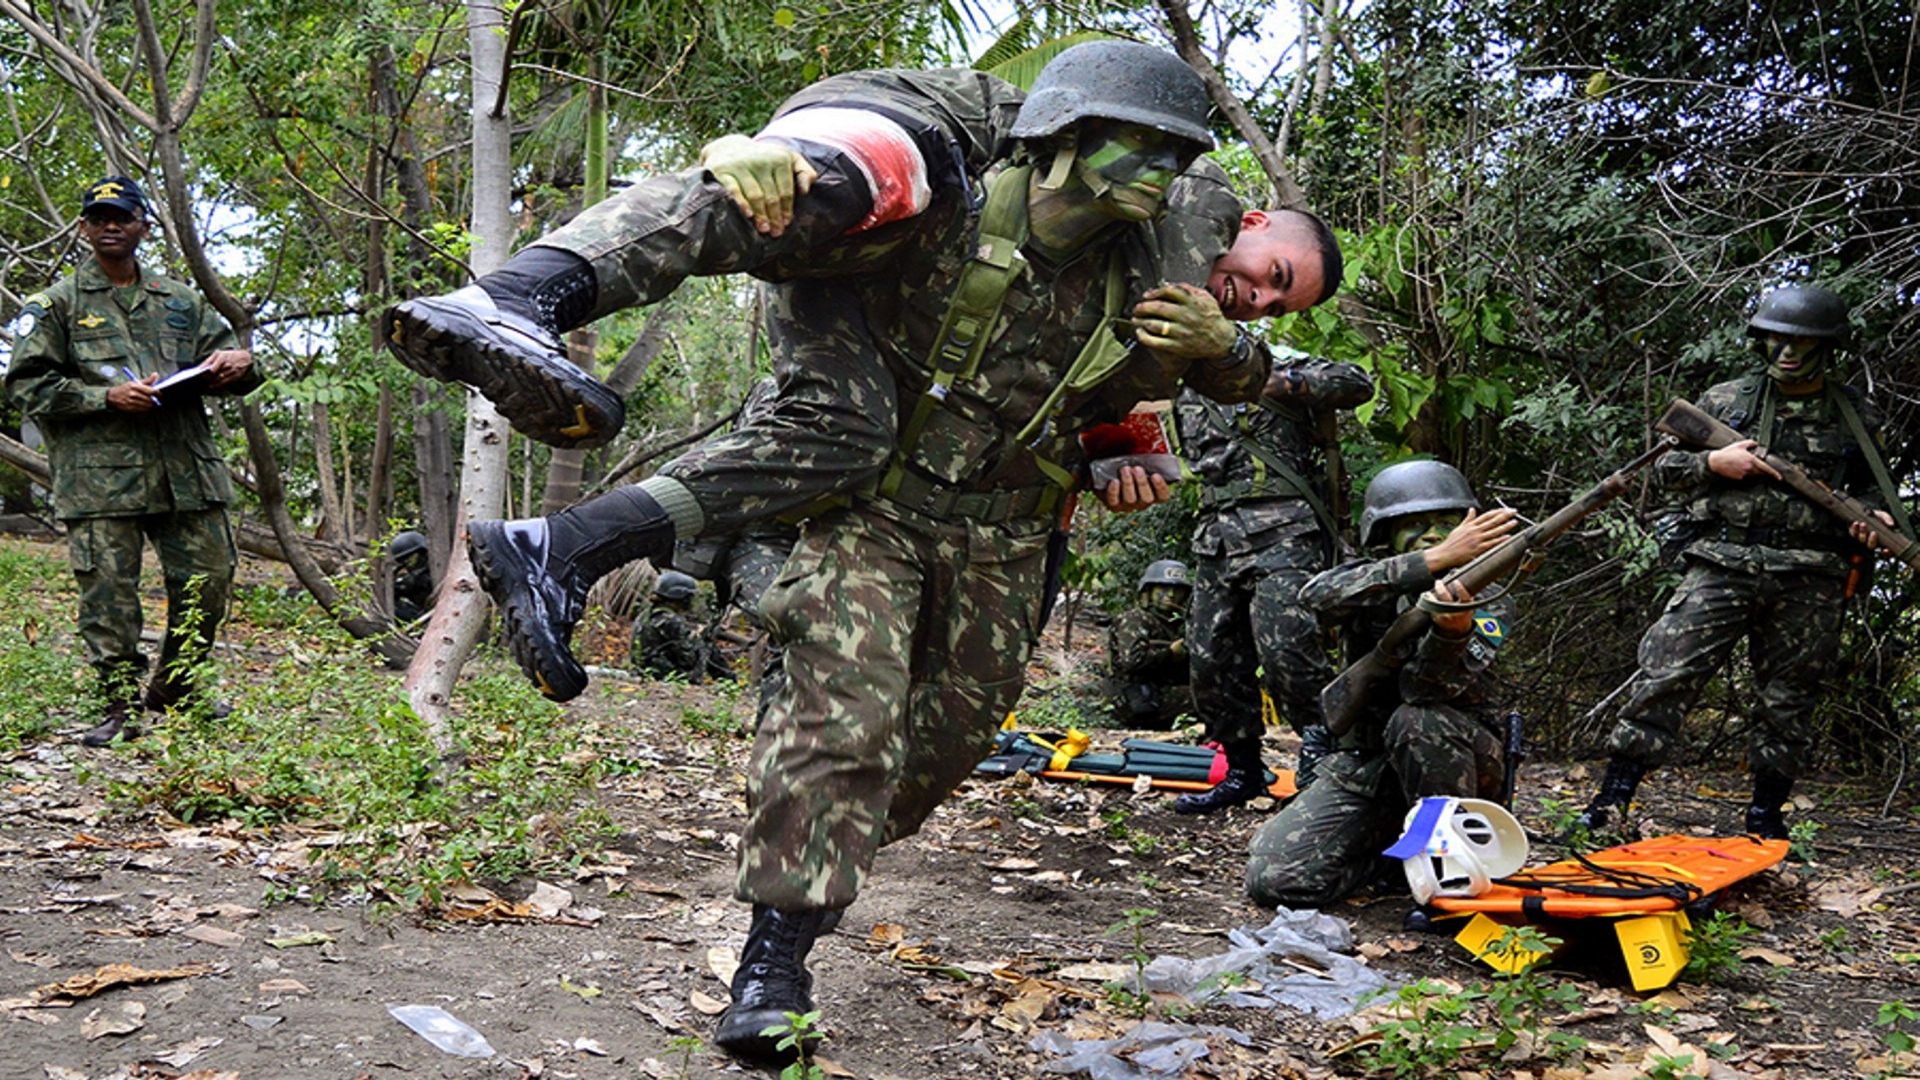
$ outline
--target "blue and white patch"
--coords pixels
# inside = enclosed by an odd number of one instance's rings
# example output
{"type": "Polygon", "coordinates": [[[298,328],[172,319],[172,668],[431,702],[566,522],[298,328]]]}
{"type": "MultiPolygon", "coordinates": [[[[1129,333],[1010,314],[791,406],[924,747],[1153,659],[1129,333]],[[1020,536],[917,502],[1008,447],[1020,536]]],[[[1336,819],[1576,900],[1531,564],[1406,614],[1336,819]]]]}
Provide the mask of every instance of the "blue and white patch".
{"type": "Polygon", "coordinates": [[[37,327],[40,317],[45,315],[48,299],[44,293],[36,293],[26,298],[21,311],[14,321],[13,331],[17,338],[23,338],[33,333],[37,327]]]}

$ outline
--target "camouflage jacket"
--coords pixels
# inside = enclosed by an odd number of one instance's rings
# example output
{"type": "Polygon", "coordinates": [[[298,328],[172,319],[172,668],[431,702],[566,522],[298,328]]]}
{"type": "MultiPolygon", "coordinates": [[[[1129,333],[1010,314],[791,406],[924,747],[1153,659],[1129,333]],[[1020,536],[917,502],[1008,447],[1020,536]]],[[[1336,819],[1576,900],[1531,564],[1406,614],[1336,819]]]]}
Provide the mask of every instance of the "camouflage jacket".
{"type": "MultiPolygon", "coordinates": [[[[236,347],[234,335],[221,317],[191,288],[144,269],[139,283],[122,296],[91,256],[76,273],[26,300],[5,381],[9,390],[46,437],[56,515],[70,519],[204,509],[233,499],[226,464],[213,440],[197,382],[164,391],[162,406],[141,415],[108,407],[107,391],[137,374],[170,374],[197,364],[216,351],[236,347]]],[[[211,393],[242,396],[264,381],[256,368],[245,378],[211,393]]]]}
{"type": "Polygon", "coordinates": [[[1249,449],[1249,442],[1311,484],[1317,498],[1327,496],[1326,464],[1319,431],[1322,418],[1332,410],[1355,407],[1371,399],[1374,387],[1369,375],[1356,364],[1309,358],[1298,366],[1275,365],[1306,386],[1303,392],[1280,399],[1263,397],[1253,404],[1223,404],[1184,390],[1175,406],[1181,452],[1203,484],[1202,503],[1209,512],[1201,517],[1192,540],[1193,551],[1202,555],[1237,555],[1262,549],[1279,540],[1323,530],[1307,500],[1249,449]]]}
{"type": "MultiPolygon", "coordinates": [[[[1665,455],[1654,466],[1655,482],[1670,491],[1684,508],[1694,540],[1685,548],[1687,556],[1732,569],[1846,574],[1850,556],[1863,550],[1848,535],[1846,523],[1783,485],[1760,476],[1737,482],[1710,472],[1707,451],[1676,450],[1665,455]]],[[[1778,394],[1769,378],[1758,374],[1712,386],[1695,405],[1802,468],[1809,476],[1852,495],[1871,508],[1886,505],[1868,463],[1833,398],[1843,393],[1853,405],[1871,439],[1880,443],[1883,415],[1856,389],[1829,381],[1824,391],[1798,398],[1778,394]],[[1768,394],[1773,395],[1774,431],[1759,432],[1768,394]]]]}
{"type": "Polygon", "coordinates": [[[655,604],[645,614],[638,627],[633,655],[635,666],[646,674],[661,678],[678,675],[697,683],[708,673],[709,648],[701,626],[691,614],[655,604]]]}
{"type": "Polygon", "coordinates": [[[1075,474],[1086,464],[1077,435],[1094,424],[1119,420],[1138,401],[1170,398],[1181,381],[1221,400],[1251,400],[1265,382],[1270,362],[1265,347],[1246,335],[1227,356],[1205,361],[1171,360],[1131,343],[1130,331],[1115,328],[1112,340],[1129,350],[1117,372],[1097,386],[1066,395],[1037,439],[1019,439],[1102,321],[1110,257],[1119,259],[1124,285],[1123,317],[1148,289],[1169,281],[1201,282],[1238,233],[1242,209],[1220,168],[1202,158],[1171,186],[1161,221],[1119,225],[1058,267],[1029,251],[1023,271],[1010,287],[979,368],[944,394],[909,447],[900,436],[931,383],[928,359],[962,272],[977,250],[985,187],[1019,152],[1009,130],[1022,99],[1018,89],[977,71],[881,71],[837,75],[807,88],[781,106],[770,134],[807,156],[821,173],[809,194],[796,201],[794,221],[777,241],[758,237],[738,218],[713,210],[716,186],[669,180],[630,189],[615,208],[575,220],[574,250],[595,262],[604,297],[658,299],[687,275],[744,271],[774,282],[827,278],[851,301],[842,312],[808,311],[804,335],[891,377],[881,396],[898,407],[895,425],[848,436],[886,440],[886,447],[849,447],[849,459],[865,459],[902,449],[902,467],[921,485],[961,492],[1025,495],[1050,484],[1048,463],[1075,474]],[[878,222],[863,175],[841,150],[780,134],[780,120],[821,106],[881,113],[906,129],[926,166],[925,206],[878,222]]]}
{"type": "MultiPolygon", "coordinates": [[[[1489,670],[1511,634],[1508,605],[1498,601],[1475,611],[1473,629],[1463,637],[1452,637],[1430,629],[1402,654],[1397,685],[1388,692],[1375,693],[1368,701],[1366,716],[1341,738],[1342,747],[1377,750],[1381,730],[1394,709],[1403,703],[1418,706],[1446,704],[1470,713],[1491,715],[1489,670]]],[[[1343,642],[1350,660],[1359,658],[1378,643],[1390,625],[1423,593],[1431,589],[1435,580],[1421,552],[1414,552],[1384,559],[1350,561],[1311,578],[1301,590],[1301,602],[1324,622],[1340,622],[1343,642]]]]}
{"type": "Polygon", "coordinates": [[[1184,653],[1175,653],[1171,646],[1184,636],[1185,613],[1158,607],[1136,605],[1121,613],[1115,620],[1109,632],[1108,642],[1110,671],[1115,678],[1123,681],[1162,684],[1185,684],[1188,680],[1188,659],[1184,653]]]}

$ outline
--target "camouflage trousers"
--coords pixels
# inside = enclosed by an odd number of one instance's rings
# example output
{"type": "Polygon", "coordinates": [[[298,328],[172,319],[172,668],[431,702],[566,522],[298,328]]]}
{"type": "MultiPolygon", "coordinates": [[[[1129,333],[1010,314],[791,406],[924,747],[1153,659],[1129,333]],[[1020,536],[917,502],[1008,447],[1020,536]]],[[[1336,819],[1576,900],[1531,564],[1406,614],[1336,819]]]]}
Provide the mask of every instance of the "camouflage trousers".
{"type": "Polygon", "coordinates": [[[656,476],[676,482],[688,491],[702,514],[699,537],[750,532],[776,518],[799,517],[828,499],[839,497],[876,481],[894,449],[901,402],[896,378],[876,352],[857,299],[831,281],[803,280],[761,287],[767,310],[766,329],[779,390],[769,412],[737,430],[714,435],[661,467],[656,476]]]}
{"type": "Polygon", "coordinates": [[[1251,842],[1245,882],[1249,898],[1259,906],[1322,907],[1352,894],[1385,869],[1381,854],[1402,832],[1407,811],[1419,799],[1430,796],[1498,798],[1504,777],[1504,749],[1490,719],[1442,705],[1420,706],[1402,705],[1394,711],[1383,733],[1384,747],[1378,750],[1343,748],[1321,762],[1319,778],[1257,831],[1251,842]]]}
{"type": "Polygon", "coordinates": [[[737,898],[786,910],[842,907],[856,898],[879,847],[912,834],[990,751],[993,732],[1017,701],[1037,634],[1047,534],[1044,520],[998,526],[900,521],[868,503],[826,513],[805,523],[800,542],[761,604],[762,617],[785,654],[785,677],[756,732],[748,779],[749,812],[736,883],[737,898]]]}
{"type": "Polygon", "coordinates": [[[1845,599],[1843,578],[1821,573],[1763,571],[1751,574],[1695,559],[1661,617],[1646,631],[1638,647],[1639,677],[1608,742],[1610,754],[1654,767],[1670,758],[1681,724],[1707,682],[1723,667],[1740,639],[1746,638],[1757,690],[1748,760],[1753,772],[1795,779],[1804,773],[1813,747],[1812,714],[1820,699],[1821,681],[1838,657],[1845,599]]]}
{"type": "Polygon", "coordinates": [[[167,593],[167,625],[159,660],[160,679],[170,688],[167,697],[176,698],[188,688],[181,673],[205,657],[228,610],[237,556],[225,508],[216,506],[204,510],[67,520],[70,563],[79,587],[78,630],[106,702],[131,702],[137,697],[136,684],[149,665],[139,645],[144,618],[140,586],[144,543],[150,537],[158,554],[167,593]]]}
{"type": "Polygon", "coordinates": [[[1333,675],[1317,618],[1299,602],[1300,590],[1307,580],[1327,567],[1318,532],[1280,541],[1251,556],[1203,556],[1198,558],[1187,630],[1195,713],[1205,721],[1207,738],[1221,742],[1259,740],[1263,729],[1259,691],[1264,688],[1281,716],[1296,733],[1322,721],[1318,695],[1333,675]]]}

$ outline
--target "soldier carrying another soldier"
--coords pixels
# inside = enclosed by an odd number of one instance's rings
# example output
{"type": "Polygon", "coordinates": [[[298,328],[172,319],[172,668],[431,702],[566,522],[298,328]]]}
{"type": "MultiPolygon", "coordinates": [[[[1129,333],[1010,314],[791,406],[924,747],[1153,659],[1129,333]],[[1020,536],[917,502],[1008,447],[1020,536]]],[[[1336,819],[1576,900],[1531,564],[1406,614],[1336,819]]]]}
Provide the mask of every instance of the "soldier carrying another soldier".
{"type": "MultiPolygon", "coordinates": [[[[792,1056],[762,1031],[813,1007],[806,956],[825,927],[858,893],[879,846],[911,834],[971,769],[1018,695],[1043,614],[1050,535],[1086,464],[1078,434],[1189,382],[1229,401],[1252,397],[1270,369],[1265,349],[1227,320],[1317,304],[1333,290],[1316,241],[1291,231],[1265,238],[1253,277],[1226,260],[1243,215],[1217,167],[1194,162],[1210,144],[1206,87],[1176,56],[1148,46],[1108,40],[1068,48],[1041,73],[1030,98],[978,71],[864,71],[823,80],[789,100],[758,138],[729,137],[708,146],[705,170],[652,178],[593,208],[459,294],[404,303],[392,315],[395,349],[419,371],[480,386],[523,431],[578,446],[607,440],[620,420],[620,400],[565,361],[554,332],[667,294],[687,276],[748,270],[769,280],[769,334],[780,392],[768,418],[708,442],[648,479],[541,520],[473,523],[468,540],[483,584],[503,611],[516,659],[546,693],[564,701],[585,689],[585,674],[568,647],[590,584],[635,557],[664,562],[676,538],[734,530],[770,516],[808,514],[799,543],[761,608],[786,657],[786,681],[758,725],[736,894],[755,906],[717,1044],[762,1061],[792,1056]],[[799,192],[765,200],[769,183],[799,192]]],[[[1138,509],[1169,497],[1165,481],[1134,467],[1101,492],[1112,509],[1138,509]]]]}

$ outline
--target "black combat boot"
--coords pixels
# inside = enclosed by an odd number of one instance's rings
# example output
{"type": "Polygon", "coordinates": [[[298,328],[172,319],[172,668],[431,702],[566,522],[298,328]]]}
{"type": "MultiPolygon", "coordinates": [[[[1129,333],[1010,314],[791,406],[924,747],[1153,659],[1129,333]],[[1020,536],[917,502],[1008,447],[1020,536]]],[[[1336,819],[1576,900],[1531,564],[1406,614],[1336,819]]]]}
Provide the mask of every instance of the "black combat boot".
{"type": "MultiPolygon", "coordinates": [[[[180,705],[196,692],[189,680],[174,674],[155,675],[149,682],[142,697],[142,705],[149,712],[164,713],[180,705]]],[[[203,703],[208,715],[216,720],[229,718],[233,708],[226,702],[213,699],[203,703]]]]}
{"type": "Polygon", "coordinates": [[[1584,829],[1589,836],[1600,834],[1606,828],[1614,808],[1625,810],[1630,803],[1646,771],[1645,765],[1620,758],[1613,758],[1609,761],[1599,790],[1586,809],[1576,816],[1573,822],[1573,829],[1584,829]]]}
{"type": "Polygon", "coordinates": [[[1746,810],[1744,826],[1746,834],[1769,840],[1782,840],[1791,838],[1783,814],[1783,807],[1790,797],[1794,783],[1793,779],[1770,774],[1755,774],[1751,804],[1746,810]]]}
{"type": "Polygon", "coordinates": [[[479,582],[503,613],[507,639],[518,665],[545,696],[558,702],[572,699],[585,689],[588,675],[570,652],[571,633],[583,612],[589,588],[605,574],[633,560],[647,558],[662,566],[673,549],[675,534],[671,520],[660,504],[638,486],[625,486],[545,518],[470,522],[466,541],[479,582]]]}
{"type": "Polygon", "coordinates": [[[1176,799],[1174,812],[1189,815],[1207,815],[1226,809],[1243,805],[1267,793],[1264,778],[1264,769],[1257,740],[1224,744],[1224,749],[1227,761],[1227,772],[1219,782],[1207,792],[1183,794],[1176,799]]]}
{"type": "Polygon", "coordinates": [[[731,984],[732,1005],[721,1015],[716,1027],[714,1043],[736,1057],[759,1063],[784,1064],[796,1056],[793,1050],[777,1049],[781,1037],[762,1035],[767,1028],[787,1026],[786,1013],[805,1014],[813,1009],[811,994],[812,979],[804,964],[829,912],[822,909],[786,913],[756,903],[747,941],[731,984]]]}
{"type": "Polygon", "coordinates": [[[621,397],[570,362],[558,334],[584,323],[593,310],[599,289],[590,263],[569,251],[535,246],[516,254],[500,269],[453,293],[404,301],[387,314],[389,344],[400,362],[425,376],[475,386],[519,430],[533,438],[559,447],[588,448],[604,445],[616,435],[625,417],[621,397]]]}
{"type": "Polygon", "coordinates": [[[118,738],[132,739],[139,735],[140,729],[134,718],[134,708],[129,701],[119,700],[107,704],[104,709],[102,721],[83,735],[80,740],[83,745],[96,748],[108,746],[118,738]]]}
{"type": "Polygon", "coordinates": [[[1335,742],[1329,729],[1320,724],[1313,724],[1306,727],[1301,733],[1302,741],[1295,772],[1295,786],[1298,791],[1304,791],[1315,781],[1319,763],[1335,750],[1335,742]]]}

